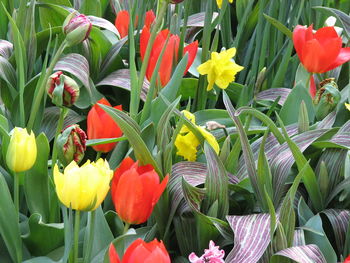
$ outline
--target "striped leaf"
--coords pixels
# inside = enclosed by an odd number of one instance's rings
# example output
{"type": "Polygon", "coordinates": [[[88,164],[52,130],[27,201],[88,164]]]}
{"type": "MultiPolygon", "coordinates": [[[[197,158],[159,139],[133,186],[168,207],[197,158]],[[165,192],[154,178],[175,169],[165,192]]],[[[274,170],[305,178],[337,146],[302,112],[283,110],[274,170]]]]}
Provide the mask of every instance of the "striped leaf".
{"type": "MultiPolygon", "coordinates": [[[[274,202],[278,203],[282,195],[285,184],[287,178],[291,168],[295,162],[294,156],[287,143],[285,143],[279,147],[274,150],[274,155],[271,159],[271,167],[275,192],[274,202]]],[[[309,131],[293,137],[292,140],[295,145],[299,149],[301,153],[305,151],[313,142],[323,135],[329,130],[317,130],[309,131]]]]}
{"type": "Polygon", "coordinates": [[[279,98],[278,103],[279,105],[283,105],[286,100],[288,96],[291,91],[291,89],[285,88],[274,88],[272,89],[268,89],[261,92],[257,94],[255,99],[258,100],[263,100],[274,101],[279,98]]]}
{"type": "Polygon", "coordinates": [[[1,56],[7,59],[10,58],[11,55],[13,51],[13,44],[10,42],[9,41],[0,39],[0,56],[1,56]]]}
{"type": "Polygon", "coordinates": [[[304,231],[301,229],[296,229],[294,232],[293,246],[302,246],[306,244],[305,242],[304,231]]]}
{"type": "Polygon", "coordinates": [[[118,36],[119,36],[119,33],[115,26],[110,22],[107,20],[100,17],[90,15],[90,16],[87,17],[91,20],[92,25],[100,27],[108,30],[112,32],[118,36]]]}
{"type": "Polygon", "coordinates": [[[206,141],[204,144],[204,151],[207,161],[207,173],[205,185],[206,191],[206,196],[205,203],[207,206],[207,210],[214,202],[218,201],[218,209],[217,214],[215,217],[223,219],[227,214],[229,209],[228,186],[228,178],[227,173],[224,166],[219,158],[215,152],[209,144],[206,141]]]}
{"type": "Polygon", "coordinates": [[[279,261],[279,256],[285,257],[293,260],[299,263],[327,263],[327,262],[319,248],[315,245],[307,245],[303,246],[299,246],[288,248],[278,252],[272,258],[271,263],[278,263],[279,261]]]}
{"type": "Polygon", "coordinates": [[[270,242],[270,214],[251,214],[253,215],[241,216],[227,216],[228,221],[235,234],[234,239],[234,247],[225,260],[226,263],[253,263],[258,262],[264,253],[270,242]]]}
{"type": "Polygon", "coordinates": [[[342,254],[345,242],[345,238],[347,231],[350,219],[350,211],[348,210],[334,209],[328,209],[321,212],[327,216],[332,226],[336,242],[337,247],[339,254],[342,254]]]}
{"type": "MultiPolygon", "coordinates": [[[[106,85],[119,87],[129,91],[131,90],[130,74],[130,70],[128,69],[121,69],[112,73],[105,78],[95,86],[99,86],[106,85]]],[[[147,79],[145,77],[144,81],[143,88],[142,88],[140,97],[144,102],[146,99],[147,93],[149,89],[149,85],[150,85],[147,79]]]]}
{"type": "Polygon", "coordinates": [[[89,79],[89,64],[85,57],[79,54],[75,53],[71,53],[71,54],[65,56],[58,61],[54,68],[54,71],[60,70],[65,71],[73,75],[83,83],[83,84],[88,90],[91,96],[91,93],[89,79]]]}

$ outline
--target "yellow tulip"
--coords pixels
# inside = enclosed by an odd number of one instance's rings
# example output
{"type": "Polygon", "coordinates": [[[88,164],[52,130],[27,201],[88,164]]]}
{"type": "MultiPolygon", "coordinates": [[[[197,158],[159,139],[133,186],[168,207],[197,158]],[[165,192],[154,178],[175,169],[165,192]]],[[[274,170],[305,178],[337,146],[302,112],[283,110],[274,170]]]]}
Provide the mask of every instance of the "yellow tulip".
{"type": "Polygon", "coordinates": [[[56,164],[54,168],[54,180],[56,187],[56,191],[59,199],[66,207],[81,211],[91,211],[96,209],[102,202],[105,198],[110,188],[110,181],[113,176],[113,172],[109,167],[107,160],[99,159],[96,163],[88,161],[83,165],[80,168],[74,160],[64,169],[64,173],[60,172],[56,164]]]}
{"type": "Polygon", "coordinates": [[[15,127],[12,132],[12,133],[6,156],[6,162],[8,166],[12,171],[17,172],[21,172],[29,170],[34,164],[36,160],[37,154],[37,148],[35,136],[32,131],[29,135],[26,129],[15,127]]]}
{"type": "Polygon", "coordinates": [[[208,91],[212,89],[215,83],[218,87],[222,89],[226,89],[230,83],[235,80],[235,75],[239,72],[245,68],[235,63],[232,59],[236,53],[236,48],[230,48],[219,53],[215,52],[211,52],[211,59],[202,64],[197,68],[198,72],[202,75],[207,75],[208,83],[207,89],[208,91]]]}
{"type": "MultiPolygon", "coordinates": [[[[224,0],[216,0],[218,7],[219,8],[221,9],[223,1],[224,0]]],[[[229,0],[229,3],[232,3],[233,1],[234,0],[229,0]]]]}
{"type": "MultiPolygon", "coordinates": [[[[195,161],[196,159],[197,149],[200,144],[200,142],[197,138],[189,129],[186,125],[183,125],[180,130],[180,131],[175,140],[175,146],[177,149],[177,155],[182,156],[189,161],[195,161]]],[[[212,147],[218,155],[220,149],[218,144],[214,136],[204,128],[200,126],[196,125],[198,130],[204,138],[212,147]]],[[[185,110],[182,112],[186,118],[190,120],[195,125],[195,115],[185,110]]]]}

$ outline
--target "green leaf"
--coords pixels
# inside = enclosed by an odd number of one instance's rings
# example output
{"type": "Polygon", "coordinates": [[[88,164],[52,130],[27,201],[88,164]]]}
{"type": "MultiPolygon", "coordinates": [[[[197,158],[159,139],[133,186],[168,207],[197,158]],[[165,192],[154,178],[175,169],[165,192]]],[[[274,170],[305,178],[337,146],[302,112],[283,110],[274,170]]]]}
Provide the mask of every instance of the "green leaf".
{"type": "Polygon", "coordinates": [[[83,0],[80,7],[79,12],[86,15],[92,15],[100,17],[102,12],[101,11],[101,5],[100,0],[83,0]]]}
{"type": "MultiPolygon", "coordinates": [[[[43,29],[47,29],[51,27],[57,27],[62,26],[63,23],[65,19],[69,14],[70,12],[61,6],[59,5],[59,1],[47,0],[41,1],[43,3],[41,4],[37,4],[38,7],[39,5],[39,14],[41,26],[43,29]]],[[[70,5],[65,5],[67,6],[71,5],[69,4],[70,5]]]]}
{"type": "Polygon", "coordinates": [[[128,138],[129,142],[133,148],[135,153],[136,159],[140,161],[141,164],[151,164],[160,176],[161,178],[163,177],[162,172],[157,163],[148,149],[145,143],[142,139],[140,133],[138,125],[126,114],[123,112],[107,106],[99,104],[99,106],[105,110],[113,119],[116,122],[123,132],[124,136],[128,138]]]}
{"type": "Polygon", "coordinates": [[[298,118],[300,109],[300,105],[303,100],[306,105],[307,110],[309,118],[310,121],[313,122],[315,115],[314,109],[311,97],[308,91],[309,90],[304,87],[304,85],[299,82],[292,90],[288,96],[279,114],[281,118],[285,125],[289,125],[298,122],[298,118]]]}
{"type": "Polygon", "coordinates": [[[50,198],[49,189],[48,162],[48,158],[50,153],[50,149],[48,141],[45,135],[42,133],[36,138],[37,148],[37,157],[36,161],[34,165],[26,174],[24,180],[24,189],[26,197],[27,204],[29,209],[32,214],[37,213],[40,215],[40,221],[48,222],[50,213],[49,202],[50,198]]]}
{"type": "Polygon", "coordinates": [[[324,207],[324,201],[321,194],[320,188],[318,184],[316,176],[313,170],[309,164],[307,160],[299,148],[296,143],[291,140],[279,116],[277,115],[278,120],[281,125],[283,133],[297,165],[299,171],[302,171],[303,167],[307,164],[307,169],[303,178],[304,184],[310,196],[313,206],[316,211],[321,211],[324,207]]]}
{"type": "Polygon", "coordinates": [[[276,19],[272,17],[267,15],[268,14],[263,14],[264,16],[267,20],[270,23],[275,27],[289,38],[292,39],[292,32],[283,24],[276,19]]]}
{"type": "Polygon", "coordinates": [[[23,241],[28,249],[31,253],[31,254],[36,256],[45,255],[56,249],[60,247],[64,244],[64,227],[63,223],[45,224],[42,220],[40,214],[35,213],[30,216],[28,222],[28,226],[29,230],[28,233],[23,236],[22,235],[23,241]]]}
{"type": "Polygon", "coordinates": [[[6,182],[2,174],[0,172],[0,201],[1,199],[0,206],[0,232],[3,239],[11,257],[13,261],[18,263],[22,262],[22,242],[21,242],[19,226],[16,210],[12,200],[11,195],[6,182]]]}

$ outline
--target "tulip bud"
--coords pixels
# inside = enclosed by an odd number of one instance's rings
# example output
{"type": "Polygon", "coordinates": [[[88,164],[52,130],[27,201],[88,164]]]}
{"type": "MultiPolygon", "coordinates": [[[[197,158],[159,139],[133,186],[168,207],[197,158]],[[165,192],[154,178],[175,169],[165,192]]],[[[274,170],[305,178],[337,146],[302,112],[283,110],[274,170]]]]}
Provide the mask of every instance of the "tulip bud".
{"type": "Polygon", "coordinates": [[[10,142],[8,146],[6,157],[6,162],[8,166],[12,171],[17,172],[21,172],[29,170],[34,164],[36,160],[37,152],[37,148],[35,136],[32,131],[29,135],[26,129],[15,127],[12,131],[10,142]]]}
{"type": "Polygon", "coordinates": [[[60,71],[58,71],[51,75],[48,80],[47,84],[47,88],[48,94],[52,100],[53,103],[58,106],[63,106],[70,107],[76,102],[78,98],[80,93],[78,84],[71,78],[65,75],[60,71]],[[60,84],[63,83],[63,85],[60,84]]]}
{"type": "Polygon", "coordinates": [[[76,12],[74,12],[69,15],[68,15],[63,24],[63,32],[66,36],[66,40],[69,46],[72,46],[82,42],[83,41],[88,38],[89,35],[92,28],[92,24],[90,20],[84,15],[83,14],[76,16],[76,12]]]}
{"type": "Polygon", "coordinates": [[[313,101],[314,102],[316,115],[317,120],[321,120],[327,116],[327,115],[335,109],[341,98],[341,95],[338,89],[337,85],[334,81],[334,79],[326,79],[320,83],[320,87],[316,94],[316,95],[313,101]]]}
{"type": "Polygon", "coordinates": [[[87,137],[85,133],[79,126],[80,125],[75,124],[67,127],[57,138],[58,156],[61,163],[65,166],[72,162],[74,160],[77,164],[83,159],[86,148],[86,141],[87,137]]]}

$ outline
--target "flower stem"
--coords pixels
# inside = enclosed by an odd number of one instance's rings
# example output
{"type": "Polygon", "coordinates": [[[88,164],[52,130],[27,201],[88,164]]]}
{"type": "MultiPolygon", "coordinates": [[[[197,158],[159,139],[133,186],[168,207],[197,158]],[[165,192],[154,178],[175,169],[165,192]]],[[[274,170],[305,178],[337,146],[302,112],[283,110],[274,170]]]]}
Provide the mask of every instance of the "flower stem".
{"type": "Polygon", "coordinates": [[[45,88],[49,77],[52,73],[54,67],[57,63],[60,57],[64,50],[67,46],[67,42],[64,40],[58,49],[49,66],[47,70],[44,78],[40,84],[39,88],[35,97],[34,100],[31,111],[29,120],[27,126],[27,127],[29,131],[33,129],[35,118],[37,117],[37,113],[41,104],[41,101],[45,92],[45,88]]]}
{"type": "Polygon", "coordinates": [[[76,210],[75,216],[74,233],[74,258],[73,263],[77,263],[78,261],[78,257],[79,243],[78,245],[79,237],[80,219],[80,211],[78,210],[76,210]]]}
{"type": "Polygon", "coordinates": [[[56,165],[57,157],[57,143],[58,135],[59,135],[61,131],[63,126],[64,120],[67,110],[65,107],[61,107],[63,108],[60,108],[60,113],[58,122],[55,135],[53,147],[52,156],[52,168],[51,170],[53,174],[53,170],[55,163],[56,165]]]}
{"type": "MultiPolygon", "coordinates": [[[[88,241],[86,249],[86,253],[84,256],[84,263],[89,263],[90,261],[91,254],[93,243],[94,234],[95,224],[96,210],[94,210],[88,213],[90,213],[90,220],[89,224],[90,226],[89,228],[88,241]]],[[[99,151],[98,153],[100,153],[99,151]]]]}
{"type": "Polygon", "coordinates": [[[19,223],[19,178],[20,174],[18,173],[14,173],[14,202],[16,214],[17,220],[19,223]]]}
{"type": "Polygon", "coordinates": [[[130,226],[130,224],[125,222],[124,229],[123,230],[123,234],[125,234],[128,230],[130,226]]]}

